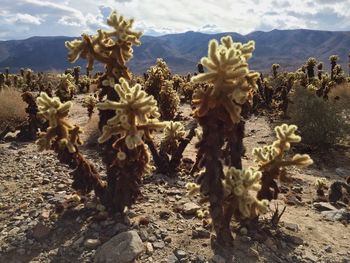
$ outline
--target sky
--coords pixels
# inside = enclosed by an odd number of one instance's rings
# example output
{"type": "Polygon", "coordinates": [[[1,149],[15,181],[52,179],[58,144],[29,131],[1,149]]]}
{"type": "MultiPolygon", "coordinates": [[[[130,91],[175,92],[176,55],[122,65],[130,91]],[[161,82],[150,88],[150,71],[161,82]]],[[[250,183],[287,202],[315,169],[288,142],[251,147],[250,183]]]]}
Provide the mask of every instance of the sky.
{"type": "Polygon", "coordinates": [[[34,36],[79,36],[83,33],[94,34],[98,28],[107,29],[105,21],[112,10],[116,10],[126,17],[135,19],[135,27],[148,35],[159,35],[192,31],[197,31],[205,33],[234,32],[245,34],[258,30],[267,31],[275,29],[310,29],[340,31],[350,31],[350,0],[212,0],[73,0],[0,0],[0,40],[23,39],[34,36]]]}

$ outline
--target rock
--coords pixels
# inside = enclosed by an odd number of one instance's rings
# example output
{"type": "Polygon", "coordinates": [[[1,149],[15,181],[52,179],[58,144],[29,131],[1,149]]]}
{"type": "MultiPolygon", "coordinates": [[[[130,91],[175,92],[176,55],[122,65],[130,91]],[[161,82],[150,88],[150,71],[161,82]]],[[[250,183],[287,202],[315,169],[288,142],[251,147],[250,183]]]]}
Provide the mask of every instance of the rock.
{"type": "Polygon", "coordinates": [[[128,226],[125,225],[120,223],[117,223],[113,228],[113,235],[116,235],[120,233],[124,232],[128,230],[128,226]]]}
{"type": "Polygon", "coordinates": [[[314,208],[315,208],[320,211],[323,211],[336,210],[336,208],[334,206],[327,202],[317,202],[313,204],[314,208]]]}
{"type": "Polygon", "coordinates": [[[93,249],[97,248],[101,243],[102,242],[98,239],[87,239],[86,241],[85,239],[84,245],[86,248],[93,249]]]}
{"type": "Polygon", "coordinates": [[[153,243],[153,247],[157,249],[161,249],[165,247],[165,243],[162,241],[157,241],[153,243]]]}
{"type": "Polygon", "coordinates": [[[294,232],[298,232],[299,230],[299,226],[297,224],[291,223],[284,223],[285,228],[294,232]]]}
{"type": "Polygon", "coordinates": [[[33,231],[32,235],[35,239],[40,241],[46,238],[50,233],[51,229],[47,226],[43,225],[42,223],[38,223],[33,229],[33,231]]]}
{"type": "Polygon", "coordinates": [[[139,236],[136,231],[129,231],[118,234],[98,248],[95,255],[94,263],[130,263],[140,256],[140,255],[144,250],[144,246],[139,236]]]}
{"type": "Polygon", "coordinates": [[[182,208],[183,214],[188,215],[195,215],[198,209],[199,211],[200,207],[200,206],[195,203],[191,202],[190,202],[183,204],[183,210],[182,208]]]}
{"type": "Polygon", "coordinates": [[[210,232],[207,230],[201,227],[200,227],[198,228],[197,228],[193,230],[192,231],[192,237],[193,239],[210,238],[210,232]]]}
{"type": "Polygon", "coordinates": [[[41,214],[40,217],[45,220],[49,219],[50,215],[50,211],[48,211],[44,210],[41,214]]]}
{"type": "Polygon", "coordinates": [[[168,257],[166,262],[169,263],[179,263],[179,261],[177,257],[172,253],[170,253],[172,254],[168,257]]]}
{"type": "Polygon", "coordinates": [[[345,209],[337,209],[339,210],[323,211],[320,213],[327,219],[331,221],[350,221],[350,212],[345,209]]]}
{"type": "Polygon", "coordinates": [[[183,259],[187,257],[187,255],[186,251],[180,249],[176,249],[174,252],[174,254],[179,260],[183,259]]]}
{"type": "Polygon", "coordinates": [[[168,236],[164,238],[164,242],[169,243],[171,243],[172,239],[170,236],[168,236]]]}
{"type": "Polygon", "coordinates": [[[324,250],[326,251],[324,252],[331,253],[332,251],[332,247],[328,245],[329,246],[326,246],[324,250]]]}
{"type": "Polygon", "coordinates": [[[147,242],[146,245],[146,252],[148,255],[152,255],[154,251],[152,244],[149,242],[147,242]]]}
{"type": "Polygon", "coordinates": [[[219,255],[215,255],[211,258],[211,262],[214,263],[226,263],[225,259],[221,256],[219,255]]]}

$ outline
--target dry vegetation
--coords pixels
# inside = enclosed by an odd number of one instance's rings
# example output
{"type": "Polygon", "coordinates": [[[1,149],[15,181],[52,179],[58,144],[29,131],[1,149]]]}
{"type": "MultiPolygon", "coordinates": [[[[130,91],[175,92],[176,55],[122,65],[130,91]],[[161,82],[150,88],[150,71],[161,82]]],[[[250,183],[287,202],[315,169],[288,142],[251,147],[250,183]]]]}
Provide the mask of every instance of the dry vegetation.
{"type": "Polygon", "coordinates": [[[8,88],[0,90],[0,132],[8,125],[15,127],[20,124],[24,121],[26,117],[26,113],[25,111],[26,105],[21,96],[22,92],[13,88],[8,88]]]}

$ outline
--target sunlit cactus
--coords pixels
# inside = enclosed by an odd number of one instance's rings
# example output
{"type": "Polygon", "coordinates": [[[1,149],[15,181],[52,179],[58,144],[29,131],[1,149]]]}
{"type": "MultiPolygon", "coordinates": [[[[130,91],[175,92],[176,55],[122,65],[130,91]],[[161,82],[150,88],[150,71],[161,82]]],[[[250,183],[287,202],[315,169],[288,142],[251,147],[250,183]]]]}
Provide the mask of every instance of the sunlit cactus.
{"type": "Polygon", "coordinates": [[[100,178],[97,171],[93,165],[85,159],[79,151],[78,146],[82,144],[80,137],[82,131],[80,127],[76,125],[72,125],[67,118],[72,103],[70,102],[61,103],[58,97],[51,98],[45,93],[43,91],[37,99],[37,103],[39,112],[38,114],[46,119],[49,124],[47,131],[40,134],[37,143],[40,151],[45,150],[53,150],[57,153],[58,158],[61,162],[70,166],[73,170],[71,174],[73,175],[73,188],[84,194],[90,192],[93,188],[96,194],[104,204],[105,200],[104,192],[105,184],[100,178]]]}
{"type": "Polygon", "coordinates": [[[140,84],[130,87],[128,83],[123,77],[118,81],[122,84],[115,85],[115,90],[118,94],[120,98],[119,102],[107,100],[97,105],[100,110],[111,110],[116,112],[116,116],[108,120],[106,125],[102,128],[102,135],[98,138],[99,143],[103,143],[115,136],[116,139],[113,145],[113,148],[109,154],[109,159],[110,166],[107,167],[109,205],[108,205],[109,212],[123,212],[125,208],[133,204],[140,192],[141,176],[150,171],[149,156],[148,148],[144,143],[144,139],[150,139],[151,130],[162,129],[166,124],[161,122],[156,118],[160,117],[155,99],[142,90],[140,84]]]}
{"type": "Polygon", "coordinates": [[[88,117],[91,118],[93,113],[94,113],[94,110],[97,103],[97,99],[94,96],[90,95],[85,97],[83,103],[83,107],[87,108],[88,113],[88,117]]]}
{"type": "Polygon", "coordinates": [[[222,149],[226,140],[228,145],[229,149],[225,150],[230,154],[230,166],[238,169],[242,169],[241,156],[244,151],[243,146],[244,124],[241,120],[241,108],[248,98],[250,91],[256,88],[256,81],[259,77],[259,73],[250,72],[247,61],[252,55],[254,48],[254,42],[250,40],[247,44],[238,43],[234,43],[230,36],[222,37],[220,44],[215,40],[209,41],[208,56],[201,59],[203,66],[207,68],[207,72],[192,77],[192,81],[196,83],[201,82],[207,82],[211,85],[196,90],[193,96],[192,102],[194,107],[194,117],[198,120],[203,132],[202,138],[198,144],[198,158],[200,161],[196,163],[198,169],[202,171],[197,178],[201,194],[205,195],[210,204],[210,212],[217,237],[216,242],[222,246],[232,246],[233,240],[230,229],[230,222],[234,209],[235,203],[225,202],[224,189],[222,181],[224,175],[221,157],[222,149]]]}
{"type": "Polygon", "coordinates": [[[292,158],[286,158],[286,153],[290,148],[292,143],[297,143],[301,141],[301,137],[295,134],[298,126],[284,124],[275,128],[277,140],[272,143],[271,145],[262,147],[254,148],[253,151],[254,161],[259,165],[259,169],[262,173],[262,187],[258,194],[258,199],[261,200],[265,199],[270,200],[278,198],[279,189],[276,180],[279,179],[286,166],[297,166],[304,167],[312,164],[313,162],[309,155],[305,154],[301,155],[296,153],[292,158]]]}
{"type": "MultiPolygon", "coordinates": [[[[113,11],[107,20],[107,24],[111,29],[110,31],[98,30],[96,35],[90,36],[84,33],[81,38],[65,43],[66,46],[69,50],[68,59],[71,63],[76,62],[79,57],[87,60],[87,68],[88,72],[92,71],[95,61],[97,61],[105,65],[105,73],[98,77],[98,81],[99,97],[102,101],[106,96],[108,100],[119,100],[118,95],[113,88],[113,85],[107,85],[103,84],[106,80],[117,84],[121,76],[130,81],[131,75],[126,64],[133,56],[133,45],[139,45],[141,44],[140,40],[142,33],[133,30],[134,19],[126,19],[115,11],[113,11]]],[[[99,128],[101,129],[107,122],[107,120],[115,116],[114,111],[104,111],[100,113],[99,128]]]]}
{"type": "Polygon", "coordinates": [[[196,108],[194,115],[197,117],[202,117],[206,115],[209,110],[223,106],[225,110],[229,113],[232,122],[236,123],[240,121],[241,105],[245,102],[251,89],[256,87],[255,82],[260,74],[249,72],[247,61],[252,55],[254,48],[254,42],[250,40],[247,44],[233,43],[231,36],[221,38],[221,45],[215,40],[211,40],[209,44],[208,57],[202,58],[201,62],[208,70],[208,72],[192,77],[192,82],[208,82],[213,84],[213,86],[209,86],[206,90],[200,89],[194,93],[192,102],[196,108]]]}

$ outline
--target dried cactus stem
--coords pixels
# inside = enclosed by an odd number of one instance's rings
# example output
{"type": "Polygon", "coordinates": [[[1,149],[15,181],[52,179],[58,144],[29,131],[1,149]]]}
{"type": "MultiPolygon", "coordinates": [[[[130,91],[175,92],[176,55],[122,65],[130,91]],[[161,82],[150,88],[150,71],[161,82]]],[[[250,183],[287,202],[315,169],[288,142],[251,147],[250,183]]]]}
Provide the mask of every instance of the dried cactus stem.
{"type": "Polygon", "coordinates": [[[224,212],[224,195],[222,181],[224,177],[222,164],[220,160],[221,149],[224,143],[224,123],[217,118],[216,110],[210,110],[206,116],[199,118],[199,123],[202,127],[203,131],[203,137],[199,144],[199,151],[204,153],[199,163],[200,167],[205,167],[205,172],[198,180],[202,194],[209,197],[208,198],[210,205],[210,213],[215,231],[217,236],[216,241],[218,245],[225,247],[229,247],[233,245],[233,239],[230,228],[230,220],[225,219],[224,212]]]}
{"type": "Polygon", "coordinates": [[[114,161],[108,169],[107,172],[107,181],[108,185],[107,192],[107,198],[108,202],[106,205],[108,211],[112,214],[117,213],[115,212],[123,213],[126,207],[130,207],[141,193],[140,188],[142,175],[144,174],[149,162],[149,156],[146,148],[143,143],[134,149],[128,149],[125,145],[124,140],[119,140],[114,148],[123,151],[126,155],[125,161],[121,160],[116,157],[114,161]]]}
{"type": "Polygon", "coordinates": [[[69,166],[73,170],[70,174],[72,175],[73,179],[72,187],[74,189],[82,194],[86,194],[94,190],[96,196],[100,199],[101,203],[105,205],[106,201],[105,190],[106,187],[105,184],[98,174],[97,170],[92,163],[85,159],[85,158],[78,150],[74,153],[70,153],[67,148],[61,149],[57,143],[54,143],[53,148],[56,153],[58,158],[60,162],[69,166]]]}

